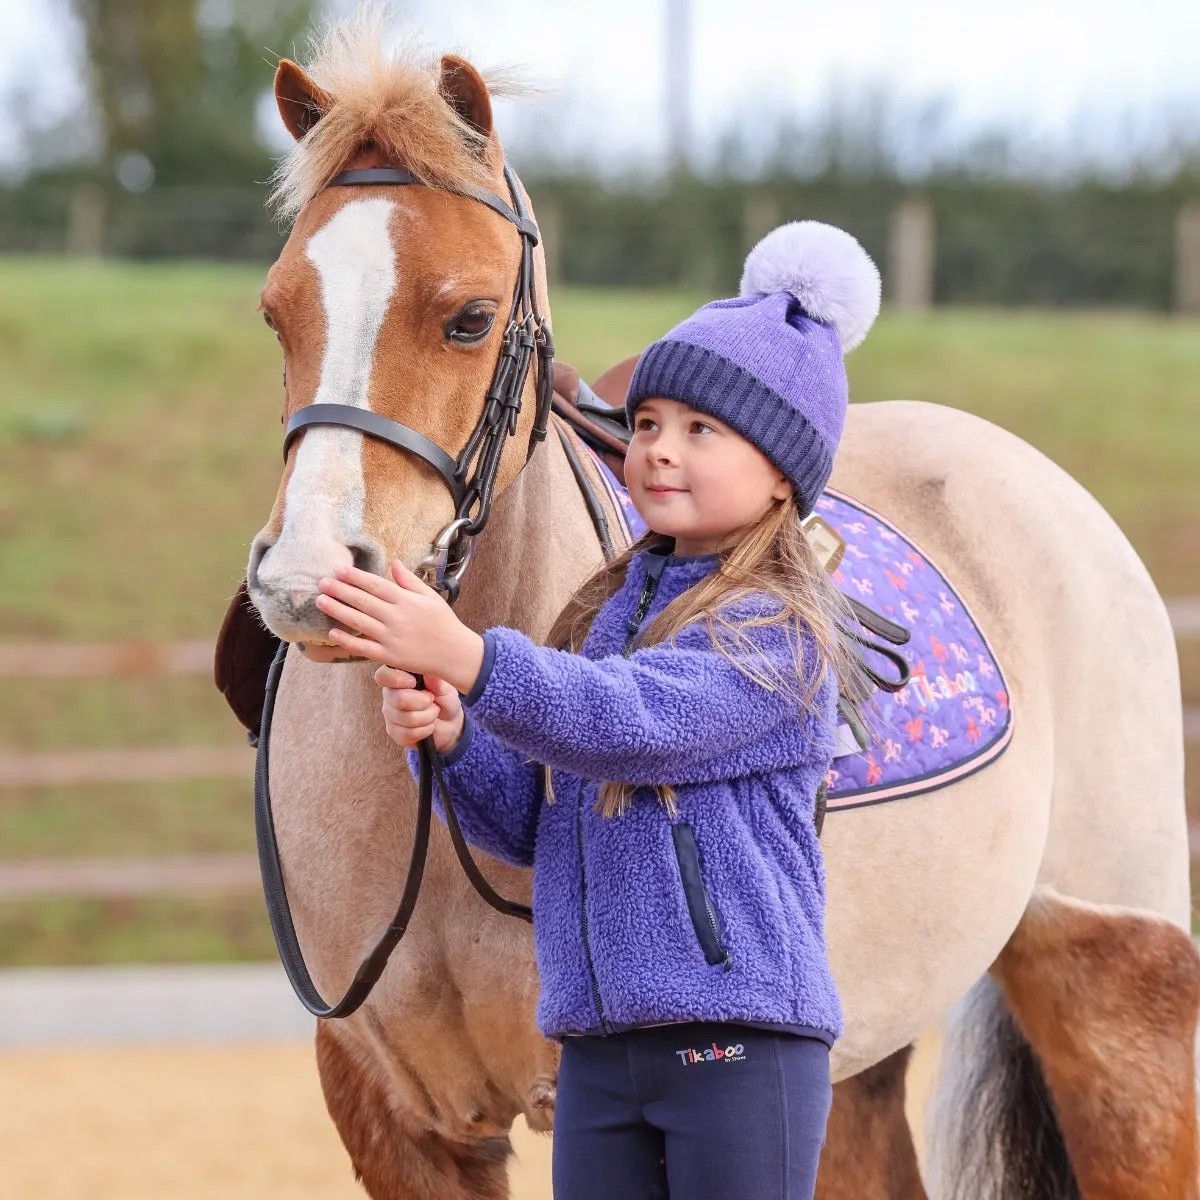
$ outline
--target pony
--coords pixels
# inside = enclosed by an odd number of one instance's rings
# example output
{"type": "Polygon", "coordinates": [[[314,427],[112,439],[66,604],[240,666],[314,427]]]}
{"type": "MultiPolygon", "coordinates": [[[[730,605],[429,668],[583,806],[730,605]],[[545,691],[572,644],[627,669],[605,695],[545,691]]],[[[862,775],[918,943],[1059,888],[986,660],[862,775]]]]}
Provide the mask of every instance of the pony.
{"type": "MultiPolygon", "coordinates": [[[[1200,965],[1191,937],[1180,688],[1174,638],[1164,605],[1137,554],[1097,502],[1051,461],[1012,434],[962,411],[911,401],[851,405],[831,486],[893,522],[938,562],[978,619],[1005,670],[1014,722],[1010,745],[987,768],[920,796],[829,815],[824,828],[830,955],[848,1019],[831,1061],[838,1090],[820,1194],[911,1198],[920,1186],[903,1116],[907,1048],[921,1038],[930,1086],[908,1098],[928,1193],[953,1200],[1199,1198],[1194,1057],[1200,965]]],[[[296,144],[277,179],[276,200],[292,229],[262,291],[262,311],[283,347],[286,421],[311,403],[351,405],[403,423],[457,456],[481,415],[522,253],[520,233],[472,194],[506,195],[505,161],[486,80],[463,58],[385,53],[379,29],[361,21],[332,28],[307,69],[284,59],[273,83],[280,113],[296,144]],[[340,171],[401,167],[417,186],[326,187],[340,171]]],[[[251,547],[245,587],[260,621],[287,643],[269,759],[278,843],[300,945],[321,991],[340,994],[392,911],[412,836],[415,790],[403,754],[385,737],[369,665],[340,661],[315,600],[319,579],[345,563],[380,571],[395,557],[416,568],[456,512],[449,489],[429,463],[354,429],[309,425],[291,442],[273,508],[251,547]]],[[[315,1053],[327,1107],[366,1191],[377,1200],[497,1200],[508,1195],[509,1129],[519,1114],[537,1131],[551,1126],[558,1053],[532,1025],[537,981],[528,928],[489,909],[468,887],[438,826],[417,912],[371,996],[351,1018],[318,1022],[315,1053]]],[[[493,512],[476,541],[457,610],[475,628],[504,623],[540,637],[571,593],[601,562],[600,544],[562,439],[552,436],[530,454],[535,404],[532,372],[498,465],[493,512]]],[[[503,894],[529,900],[528,873],[485,858],[486,875],[503,894]]],[[[533,285],[541,313],[550,314],[543,250],[536,248],[533,285]]]]}

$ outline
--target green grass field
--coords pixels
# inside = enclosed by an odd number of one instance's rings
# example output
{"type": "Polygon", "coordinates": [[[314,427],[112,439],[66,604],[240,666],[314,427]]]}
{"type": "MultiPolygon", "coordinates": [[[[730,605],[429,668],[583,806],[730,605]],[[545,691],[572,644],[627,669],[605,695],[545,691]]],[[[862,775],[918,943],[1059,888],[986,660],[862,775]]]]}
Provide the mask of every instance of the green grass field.
{"type": "MultiPolygon", "coordinates": [[[[157,639],[212,636],[244,566],[248,542],[267,516],[279,475],[280,361],[275,341],[255,312],[262,270],[191,265],[78,264],[63,260],[0,260],[0,641],[157,639]]],[[[1166,595],[1200,594],[1200,321],[1142,315],[957,310],[905,317],[887,314],[848,363],[854,400],[923,399],[967,409],[1003,425],[1040,448],[1084,483],[1121,523],[1166,595]]],[[[247,787],[201,781],[183,786],[0,791],[0,858],[171,853],[253,848],[247,787]]],[[[87,747],[237,744],[241,732],[205,679],[8,683],[0,696],[0,751],[87,747]]],[[[247,901],[0,905],[0,962],[244,956],[269,945],[257,900],[247,901]]],[[[554,327],[560,355],[589,378],[638,349],[705,298],[699,295],[561,290],[555,296],[554,327]]],[[[1200,660],[1188,651],[1186,687],[1193,703],[1200,702],[1200,660]]]]}

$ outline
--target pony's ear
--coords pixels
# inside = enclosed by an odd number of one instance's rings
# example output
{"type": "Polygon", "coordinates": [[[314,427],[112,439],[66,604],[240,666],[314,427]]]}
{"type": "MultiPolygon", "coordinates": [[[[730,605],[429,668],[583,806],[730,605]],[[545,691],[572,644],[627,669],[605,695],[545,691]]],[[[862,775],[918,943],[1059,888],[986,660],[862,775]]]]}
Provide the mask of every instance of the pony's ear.
{"type": "Polygon", "coordinates": [[[440,61],[441,73],[439,87],[441,95],[463,121],[486,140],[493,131],[492,106],[486,83],[480,74],[469,62],[455,55],[444,55],[440,61]]]}
{"type": "Polygon", "coordinates": [[[317,85],[297,63],[284,58],[279,64],[274,79],[274,92],[279,113],[286,128],[297,141],[303,138],[333,104],[333,96],[317,85]]]}

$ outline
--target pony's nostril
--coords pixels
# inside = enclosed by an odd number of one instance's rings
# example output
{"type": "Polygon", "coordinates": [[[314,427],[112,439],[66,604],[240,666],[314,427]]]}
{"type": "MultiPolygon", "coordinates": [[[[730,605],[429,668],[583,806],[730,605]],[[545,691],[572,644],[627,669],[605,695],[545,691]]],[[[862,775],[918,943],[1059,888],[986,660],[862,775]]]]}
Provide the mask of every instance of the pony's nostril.
{"type": "Polygon", "coordinates": [[[248,589],[252,590],[258,587],[258,574],[260,566],[266,554],[274,543],[262,537],[255,539],[252,545],[246,575],[248,589]]]}
{"type": "Polygon", "coordinates": [[[386,556],[381,548],[374,541],[365,540],[348,546],[351,554],[353,565],[363,571],[379,575],[384,575],[386,566],[386,556]]]}

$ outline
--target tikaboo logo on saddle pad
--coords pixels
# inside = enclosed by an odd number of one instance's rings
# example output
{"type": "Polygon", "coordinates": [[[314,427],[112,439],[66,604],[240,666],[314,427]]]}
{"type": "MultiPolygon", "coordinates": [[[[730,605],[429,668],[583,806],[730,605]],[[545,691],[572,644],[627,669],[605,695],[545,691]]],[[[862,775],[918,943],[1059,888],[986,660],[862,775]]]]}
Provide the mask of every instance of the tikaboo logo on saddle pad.
{"type": "Polygon", "coordinates": [[[746,1057],[744,1046],[740,1043],[721,1049],[714,1042],[709,1049],[682,1049],[674,1052],[686,1066],[700,1063],[717,1061],[734,1062],[744,1061],[746,1057]]]}

